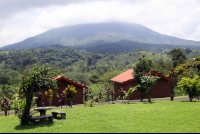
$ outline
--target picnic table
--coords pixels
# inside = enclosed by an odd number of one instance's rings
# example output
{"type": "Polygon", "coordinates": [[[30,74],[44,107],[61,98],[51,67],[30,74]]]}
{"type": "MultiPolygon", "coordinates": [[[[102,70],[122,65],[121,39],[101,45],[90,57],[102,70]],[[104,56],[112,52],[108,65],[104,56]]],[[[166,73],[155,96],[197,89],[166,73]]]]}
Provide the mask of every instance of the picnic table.
{"type": "Polygon", "coordinates": [[[40,112],[40,116],[45,115],[46,115],[46,110],[53,109],[50,107],[38,107],[33,109],[35,110],[33,111],[39,111],[40,112]]]}
{"type": "Polygon", "coordinates": [[[64,112],[57,111],[53,111],[52,114],[54,118],[57,118],[57,115],[60,114],[61,114],[61,119],[66,119],[66,113],[64,112]]]}
{"type": "Polygon", "coordinates": [[[34,121],[39,119],[43,121],[47,119],[48,118],[50,122],[53,122],[53,115],[43,115],[41,116],[34,116],[30,118],[31,123],[32,122],[36,122],[34,121]]]}
{"type": "Polygon", "coordinates": [[[38,107],[33,109],[35,110],[33,111],[39,111],[40,112],[40,116],[34,116],[29,119],[34,122],[36,119],[40,119],[41,121],[45,121],[47,118],[51,121],[53,121],[53,118],[52,117],[54,116],[50,115],[46,115],[46,110],[53,109],[50,107],[38,107]]]}

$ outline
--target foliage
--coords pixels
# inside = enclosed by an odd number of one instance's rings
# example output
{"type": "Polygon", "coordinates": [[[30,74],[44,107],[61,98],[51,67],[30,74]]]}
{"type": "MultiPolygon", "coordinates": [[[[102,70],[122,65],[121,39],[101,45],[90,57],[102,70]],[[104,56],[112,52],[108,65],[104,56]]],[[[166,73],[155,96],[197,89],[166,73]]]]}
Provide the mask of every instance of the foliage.
{"type": "Polygon", "coordinates": [[[86,105],[86,101],[88,100],[89,94],[88,89],[86,89],[84,88],[83,92],[83,96],[85,107],[86,105]]]}
{"type": "Polygon", "coordinates": [[[181,65],[176,67],[175,70],[176,70],[178,74],[179,80],[183,77],[195,78],[194,77],[196,76],[194,75],[199,75],[200,77],[200,56],[198,57],[196,57],[192,59],[187,59],[189,60],[185,61],[185,63],[181,65]]]}
{"type": "Polygon", "coordinates": [[[40,65],[42,66],[36,65],[30,70],[27,69],[21,77],[22,77],[22,82],[19,88],[20,93],[24,93],[26,98],[26,103],[21,120],[22,125],[23,124],[25,124],[29,123],[30,115],[30,109],[32,101],[32,99],[34,95],[34,93],[38,91],[38,90],[42,90],[55,89],[56,92],[57,86],[57,82],[54,78],[60,73],[56,71],[50,71],[48,64],[44,65],[40,65]]]}
{"type": "MultiPolygon", "coordinates": [[[[32,49],[23,50],[19,50],[5,51],[0,52],[0,71],[4,71],[1,76],[7,77],[9,79],[1,79],[6,81],[6,83],[12,84],[17,87],[20,82],[18,73],[24,72],[24,70],[33,68],[33,66],[36,62],[39,66],[47,63],[55,70],[59,70],[60,69],[63,74],[68,78],[85,85],[89,85],[94,84],[101,83],[105,85],[109,84],[112,85],[112,82],[109,81],[109,79],[117,75],[127,68],[132,68],[132,64],[136,63],[139,58],[144,54],[148,57],[152,57],[154,62],[158,62],[161,58],[167,63],[171,60],[166,54],[160,55],[162,54],[151,55],[153,54],[149,52],[141,51],[123,52],[116,54],[104,54],[90,53],[85,51],[81,51],[69,48],[63,49],[55,49],[51,48],[41,49],[36,49],[32,48],[32,49]],[[109,74],[103,78],[100,77],[108,72],[108,68],[113,69],[113,72],[109,74]],[[87,65],[87,61],[88,57],[92,57],[92,64],[87,65]]],[[[108,86],[105,88],[112,87],[108,86]]]]}
{"type": "Polygon", "coordinates": [[[124,99],[125,99],[126,91],[121,87],[118,91],[119,95],[120,93],[120,98],[122,98],[122,104],[124,99]]]}
{"type": "Polygon", "coordinates": [[[84,95],[86,98],[85,105],[86,107],[86,103],[89,107],[93,107],[95,103],[99,101],[99,100],[97,97],[95,100],[95,95],[92,91],[91,93],[91,90],[86,89],[85,91],[85,95],[84,95]]]}
{"type": "MultiPolygon", "coordinates": [[[[15,115],[18,115],[19,119],[22,119],[23,117],[22,118],[24,110],[26,103],[26,99],[24,99],[20,102],[15,102],[14,111],[15,111],[15,115]],[[17,104],[16,105],[16,103],[17,103],[17,104]]],[[[18,101],[18,100],[17,99],[17,101],[18,101]]],[[[31,106],[32,108],[32,105],[31,106]]]]}
{"type": "Polygon", "coordinates": [[[174,68],[179,65],[181,64],[185,64],[184,63],[186,59],[186,55],[185,54],[180,48],[176,49],[174,47],[174,49],[170,51],[171,56],[172,54],[173,68],[174,68]]]}
{"type": "Polygon", "coordinates": [[[61,109],[64,104],[64,99],[59,99],[58,103],[59,102],[61,106],[61,109]]]}
{"type": "MultiPolygon", "coordinates": [[[[114,99],[115,93],[114,91],[111,91],[111,89],[109,88],[106,89],[106,91],[105,91],[105,98],[107,99],[105,101],[107,101],[108,103],[108,105],[110,100],[112,100],[112,103],[113,103],[113,99],[114,99]]],[[[98,95],[101,96],[101,94],[98,95]]],[[[100,93],[101,93],[101,92],[100,93]]],[[[102,98],[102,97],[101,98],[102,98]]]]}
{"type": "Polygon", "coordinates": [[[130,98],[134,91],[138,89],[136,88],[140,86],[138,85],[132,88],[128,88],[130,89],[126,92],[128,93],[124,92],[125,94],[125,99],[128,99],[128,103],[130,103],[130,98]]]}
{"type": "Polygon", "coordinates": [[[143,87],[142,88],[146,89],[145,91],[145,95],[146,93],[148,98],[149,104],[151,102],[150,98],[151,100],[151,89],[152,87],[160,77],[154,76],[142,76],[141,79],[141,85],[139,85],[143,87]]]}
{"type": "Polygon", "coordinates": [[[166,62],[162,60],[159,61],[159,62],[155,64],[154,71],[155,69],[158,73],[159,72],[164,75],[167,75],[170,70],[172,67],[172,66],[171,62],[166,62]]]}
{"type": "MultiPolygon", "coordinates": [[[[183,45],[179,45],[165,44],[159,45],[161,44],[146,43],[133,41],[121,40],[122,41],[114,42],[106,42],[99,45],[97,45],[91,46],[86,48],[87,51],[94,53],[100,53],[105,54],[116,53],[128,51],[128,52],[133,51],[138,49],[138,47],[143,50],[152,52],[159,53],[167,49],[168,50],[175,48],[183,48],[188,47],[192,48],[196,50],[200,50],[199,46],[183,45]]],[[[191,50],[186,52],[188,53],[188,55],[191,50]]]]}
{"type": "Polygon", "coordinates": [[[10,110],[11,106],[10,103],[9,103],[7,98],[5,97],[1,103],[1,107],[2,111],[4,111],[6,117],[7,115],[7,111],[10,110]]]}
{"type": "Polygon", "coordinates": [[[100,84],[101,82],[104,87],[104,89],[108,89],[109,87],[112,91],[113,89],[113,82],[110,81],[110,79],[120,74],[121,71],[118,71],[111,68],[108,68],[106,73],[100,76],[99,78],[100,84]],[[111,87],[112,87],[111,89],[110,87],[111,87]]]}
{"type": "Polygon", "coordinates": [[[3,84],[1,88],[0,96],[0,100],[3,100],[6,96],[7,99],[12,100],[13,98],[13,96],[16,92],[12,87],[6,84],[3,84]]]}
{"type": "Polygon", "coordinates": [[[153,59],[149,59],[147,60],[144,55],[143,56],[139,61],[140,62],[136,63],[134,67],[133,66],[134,71],[133,73],[135,81],[136,79],[137,84],[141,85],[141,86],[137,88],[138,92],[140,92],[140,97],[142,102],[143,96],[143,95],[146,91],[146,87],[145,89],[146,86],[143,86],[142,79],[141,79],[143,75],[148,74],[151,69],[153,68],[154,64],[152,60],[153,59]]]}
{"type": "Polygon", "coordinates": [[[91,99],[87,100],[86,104],[90,107],[93,107],[95,103],[94,95],[91,99]]]}
{"type": "Polygon", "coordinates": [[[75,96],[77,92],[75,89],[76,88],[72,85],[70,86],[69,84],[68,87],[66,87],[64,91],[63,92],[63,93],[65,96],[68,102],[67,101],[69,108],[71,106],[72,108],[72,100],[75,96]]]}
{"type": "Polygon", "coordinates": [[[9,76],[4,73],[5,74],[1,74],[0,79],[0,83],[3,84],[8,84],[9,82],[8,83],[9,79],[9,76]]]}
{"type": "Polygon", "coordinates": [[[49,89],[47,90],[49,91],[45,91],[45,95],[46,95],[49,101],[49,106],[51,106],[53,93],[53,90],[49,89]]]}
{"type": "Polygon", "coordinates": [[[114,105],[113,100],[115,97],[115,92],[114,91],[110,91],[110,94],[112,98],[111,101],[112,99],[112,105],[113,103],[114,105]]]}
{"type": "Polygon", "coordinates": [[[106,97],[108,104],[109,104],[111,92],[110,88],[107,88],[106,92],[105,90],[106,95],[105,93],[106,97]]]}
{"type": "Polygon", "coordinates": [[[102,102],[103,96],[101,92],[100,92],[98,96],[99,100],[101,103],[102,105],[102,102]]]}
{"type": "Polygon", "coordinates": [[[182,80],[177,83],[178,87],[177,85],[177,90],[182,93],[190,95],[189,96],[190,102],[192,102],[192,99],[197,96],[200,96],[200,80],[198,75],[196,75],[195,78],[192,79],[190,78],[183,77],[182,80]]]}
{"type": "Polygon", "coordinates": [[[170,92],[171,96],[171,100],[172,102],[175,95],[175,89],[177,85],[178,79],[178,73],[174,70],[176,69],[172,68],[169,73],[168,76],[169,79],[170,77],[169,85],[170,83],[170,92]]]}

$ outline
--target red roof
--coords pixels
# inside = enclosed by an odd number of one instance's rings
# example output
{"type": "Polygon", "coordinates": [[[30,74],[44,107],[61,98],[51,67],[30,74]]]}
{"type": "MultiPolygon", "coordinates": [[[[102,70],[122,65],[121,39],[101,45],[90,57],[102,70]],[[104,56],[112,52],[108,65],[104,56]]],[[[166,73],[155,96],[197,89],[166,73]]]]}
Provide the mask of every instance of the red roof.
{"type": "Polygon", "coordinates": [[[63,76],[59,75],[54,78],[54,79],[58,81],[60,80],[64,80],[69,82],[73,84],[83,88],[87,89],[89,88],[85,86],[74,81],[63,76]]]}
{"type": "MultiPolygon", "coordinates": [[[[110,81],[121,84],[123,84],[136,80],[134,78],[133,71],[135,70],[132,69],[130,69],[126,71],[111,79],[110,80],[110,81]]],[[[171,80],[169,78],[154,70],[149,71],[155,73],[155,76],[159,76],[169,81],[171,80]]]]}
{"type": "Polygon", "coordinates": [[[130,69],[126,71],[111,79],[110,81],[118,83],[123,84],[126,82],[129,82],[134,80],[134,78],[132,74],[133,73],[133,69],[130,69]]]}

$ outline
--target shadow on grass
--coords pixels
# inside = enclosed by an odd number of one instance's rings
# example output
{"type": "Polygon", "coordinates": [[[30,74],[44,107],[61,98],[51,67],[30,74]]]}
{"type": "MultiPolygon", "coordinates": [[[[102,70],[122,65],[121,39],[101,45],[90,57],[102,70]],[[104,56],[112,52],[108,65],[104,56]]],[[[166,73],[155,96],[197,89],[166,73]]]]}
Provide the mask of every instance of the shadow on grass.
{"type": "Polygon", "coordinates": [[[153,101],[152,101],[149,103],[149,101],[143,101],[140,103],[147,104],[152,104],[157,103],[159,102],[153,101]]]}
{"type": "Polygon", "coordinates": [[[40,127],[49,127],[53,126],[54,122],[51,122],[47,120],[45,121],[37,121],[33,123],[30,123],[25,125],[21,125],[21,124],[15,127],[16,131],[17,130],[32,129],[40,127]]]}
{"type": "MultiPolygon", "coordinates": [[[[191,104],[193,102],[200,102],[200,100],[192,100],[191,104]]],[[[190,102],[190,100],[181,100],[183,101],[179,101],[182,102],[190,102]]]]}
{"type": "Polygon", "coordinates": [[[136,104],[140,103],[144,104],[150,104],[159,103],[156,101],[152,101],[149,103],[149,101],[141,101],[143,102],[139,101],[141,102],[128,102],[118,103],[123,105],[124,104],[136,104]]]}

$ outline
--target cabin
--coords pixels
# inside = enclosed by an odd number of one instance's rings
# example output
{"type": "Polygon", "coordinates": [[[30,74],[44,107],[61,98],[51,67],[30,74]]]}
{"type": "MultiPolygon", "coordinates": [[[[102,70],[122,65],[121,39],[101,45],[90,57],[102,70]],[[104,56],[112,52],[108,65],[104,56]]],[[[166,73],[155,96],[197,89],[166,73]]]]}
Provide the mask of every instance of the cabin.
{"type": "MultiPolygon", "coordinates": [[[[129,69],[121,74],[109,80],[112,82],[114,82],[114,86],[115,96],[117,97],[121,96],[120,95],[118,91],[122,86],[123,90],[128,91],[130,87],[135,87],[137,84],[134,78],[133,74],[134,70],[133,69],[129,69]]],[[[170,97],[170,84],[168,83],[170,80],[169,78],[154,70],[149,71],[156,76],[162,77],[156,81],[155,85],[152,86],[151,95],[153,96],[150,98],[157,98],[170,97]]],[[[130,98],[132,100],[140,99],[140,92],[136,91],[135,90],[130,98]]],[[[143,99],[146,99],[147,97],[147,95],[145,95],[144,94],[143,99]]]]}
{"type": "MultiPolygon", "coordinates": [[[[72,101],[73,105],[79,104],[83,104],[83,91],[84,89],[88,89],[89,88],[85,86],[76,82],[65,77],[60,75],[59,75],[53,79],[57,80],[57,87],[58,85],[57,94],[60,96],[58,97],[57,97],[54,90],[53,89],[53,94],[51,106],[60,106],[59,100],[62,99],[61,93],[62,94],[64,93],[61,91],[65,90],[66,87],[68,87],[68,85],[72,85],[76,88],[75,89],[77,92],[75,96],[72,101]]],[[[45,90],[42,90],[43,98],[40,103],[39,106],[40,107],[42,107],[43,105],[42,103],[44,103],[44,106],[48,106],[49,106],[49,102],[46,96],[45,95],[45,90]]]]}

